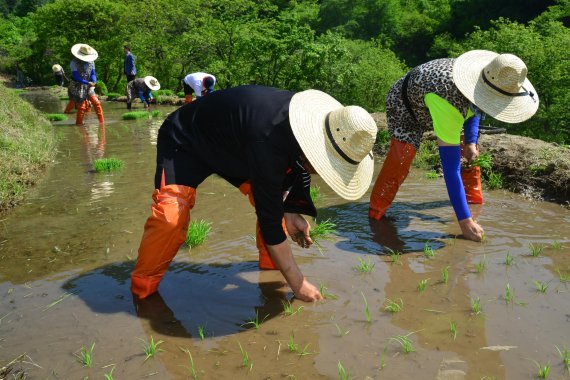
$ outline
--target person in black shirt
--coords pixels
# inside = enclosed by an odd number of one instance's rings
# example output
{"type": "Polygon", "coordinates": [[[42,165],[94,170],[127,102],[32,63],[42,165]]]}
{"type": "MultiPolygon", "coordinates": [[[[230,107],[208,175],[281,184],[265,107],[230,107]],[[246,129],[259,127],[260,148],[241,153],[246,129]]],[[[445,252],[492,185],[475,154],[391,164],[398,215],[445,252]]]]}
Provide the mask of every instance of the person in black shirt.
{"type": "Polygon", "coordinates": [[[348,200],[359,199],[369,187],[373,170],[372,150],[377,130],[374,120],[364,109],[356,106],[345,107],[329,95],[316,90],[307,90],[295,94],[289,91],[264,86],[241,86],[215,92],[182,107],[170,114],[159,129],[157,145],[157,162],[152,212],[146,223],[137,261],[131,277],[131,291],[139,298],[145,298],[157,291],[159,283],[180,246],[184,242],[197,187],[210,175],[217,174],[247,194],[255,208],[258,220],[258,246],[262,245],[267,254],[266,265],[280,270],[297,298],[306,301],[323,299],[318,289],[304,278],[293,257],[286,233],[300,246],[309,247],[312,243],[309,233],[310,225],[300,214],[316,216],[316,210],[309,195],[310,175],[306,172],[317,172],[337,194],[348,200]]]}

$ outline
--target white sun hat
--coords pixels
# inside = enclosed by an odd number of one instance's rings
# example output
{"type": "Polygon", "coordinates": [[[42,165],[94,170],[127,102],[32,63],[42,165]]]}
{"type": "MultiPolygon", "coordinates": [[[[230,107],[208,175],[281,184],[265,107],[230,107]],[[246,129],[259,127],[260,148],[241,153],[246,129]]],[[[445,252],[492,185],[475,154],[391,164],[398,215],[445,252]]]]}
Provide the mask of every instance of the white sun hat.
{"type": "Polygon", "coordinates": [[[498,120],[509,123],[517,123],[527,120],[535,114],[539,105],[539,98],[533,86],[527,78],[527,67],[519,57],[511,54],[500,54],[485,50],[472,50],[461,55],[455,60],[453,68],[453,81],[462,94],[485,113],[498,120]]]}
{"type": "Polygon", "coordinates": [[[79,43],[72,46],[71,53],[77,58],[83,61],[87,62],[91,62],[95,61],[98,57],[97,51],[90,46],[86,44],[79,43]]]}
{"type": "Polygon", "coordinates": [[[145,84],[153,91],[156,91],[160,89],[160,84],[158,80],[155,77],[151,76],[145,76],[144,79],[145,84]]]}
{"type": "Polygon", "coordinates": [[[307,90],[295,94],[292,98],[289,108],[289,118],[293,133],[305,156],[316,171],[331,188],[340,196],[348,200],[355,200],[359,198],[366,192],[370,185],[373,173],[374,164],[372,150],[377,132],[377,127],[371,115],[361,107],[355,106],[344,106],[328,94],[317,90],[307,90]]]}
{"type": "Polygon", "coordinates": [[[54,73],[61,72],[63,68],[62,67],[62,66],[58,64],[54,64],[52,67],[52,70],[54,73]]]}

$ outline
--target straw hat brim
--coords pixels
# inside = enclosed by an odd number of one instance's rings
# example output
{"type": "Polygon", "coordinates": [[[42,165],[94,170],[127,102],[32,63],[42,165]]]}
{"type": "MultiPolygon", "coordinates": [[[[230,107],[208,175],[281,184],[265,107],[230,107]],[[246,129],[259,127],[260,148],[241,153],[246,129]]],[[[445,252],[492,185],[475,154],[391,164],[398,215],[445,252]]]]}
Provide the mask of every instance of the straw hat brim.
{"type": "Polygon", "coordinates": [[[357,200],[369,189],[373,173],[373,156],[371,151],[357,166],[348,162],[338,154],[326,136],[325,127],[325,121],[328,114],[334,110],[343,108],[342,104],[329,95],[317,90],[307,90],[295,94],[292,98],[289,108],[289,115],[290,123],[293,133],[305,156],[316,171],[331,188],[341,197],[348,200],[357,200]]]}
{"type": "Polygon", "coordinates": [[[93,49],[94,53],[93,54],[85,55],[80,55],[79,52],[80,49],[83,44],[79,43],[72,46],[71,51],[72,54],[77,58],[83,61],[87,62],[91,62],[95,61],[98,57],[98,52],[93,49]]]}
{"type": "Polygon", "coordinates": [[[532,98],[529,96],[511,96],[502,94],[492,88],[484,82],[482,75],[482,71],[493,59],[499,55],[495,52],[483,50],[473,50],[463,54],[456,59],[453,66],[453,80],[455,85],[466,98],[488,115],[500,121],[511,123],[517,123],[525,121],[535,114],[539,105],[539,99],[534,88],[528,79],[525,79],[523,86],[526,91],[535,94],[532,98]]]}
{"type": "Polygon", "coordinates": [[[144,79],[145,84],[153,91],[158,91],[160,88],[160,83],[157,85],[151,85],[151,80],[154,79],[158,82],[159,81],[155,78],[151,76],[148,76],[144,77],[144,79]]]}
{"type": "Polygon", "coordinates": [[[54,64],[52,67],[52,71],[55,72],[59,72],[63,69],[62,68],[59,64],[54,64]]]}

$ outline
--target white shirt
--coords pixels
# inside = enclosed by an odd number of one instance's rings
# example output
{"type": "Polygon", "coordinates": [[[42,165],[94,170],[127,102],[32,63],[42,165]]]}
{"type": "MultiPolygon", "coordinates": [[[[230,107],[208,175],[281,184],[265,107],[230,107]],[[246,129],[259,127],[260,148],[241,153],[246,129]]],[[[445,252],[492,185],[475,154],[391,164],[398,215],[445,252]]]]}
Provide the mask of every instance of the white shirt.
{"type": "Polygon", "coordinates": [[[184,82],[193,89],[197,99],[202,96],[202,91],[206,89],[202,85],[202,83],[204,78],[209,76],[213,78],[215,85],[216,79],[213,75],[207,73],[199,72],[189,74],[184,78],[184,82]]]}

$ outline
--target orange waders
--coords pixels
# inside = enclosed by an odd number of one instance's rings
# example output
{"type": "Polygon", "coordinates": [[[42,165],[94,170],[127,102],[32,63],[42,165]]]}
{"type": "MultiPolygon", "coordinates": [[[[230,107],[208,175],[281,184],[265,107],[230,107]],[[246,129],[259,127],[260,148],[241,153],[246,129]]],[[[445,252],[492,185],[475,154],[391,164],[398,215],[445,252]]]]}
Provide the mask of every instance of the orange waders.
{"type": "Polygon", "coordinates": [[[192,94],[187,94],[189,95],[185,95],[184,104],[186,104],[191,103],[193,99],[192,94]]]}
{"type": "Polygon", "coordinates": [[[91,95],[88,100],[86,100],[80,104],[77,110],[76,119],[76,125],[83,125],[84,117],[85,113],[89,108],[89,101],[95,109],[100,125],[105,123],[103,112],[103,109],[99,100],[96,95],[91,95]]]}
{"type": "Polygon", "coordinates": [[[65,108],[64,113],[65,114],[73,113],[71,112],[75,109],[76,105],[74,101],[75,100],[70,99],[68,103],[65,108]]]}
{"type": "Polygon", "coordinates": [[[392,139],[389,151],[374,185],[370,200],[369,217],[378,220],[382,218],[394,199],[399,188],[407,176],[412,162],[416,154],[416,150],[413,145],[392,139]]]}

